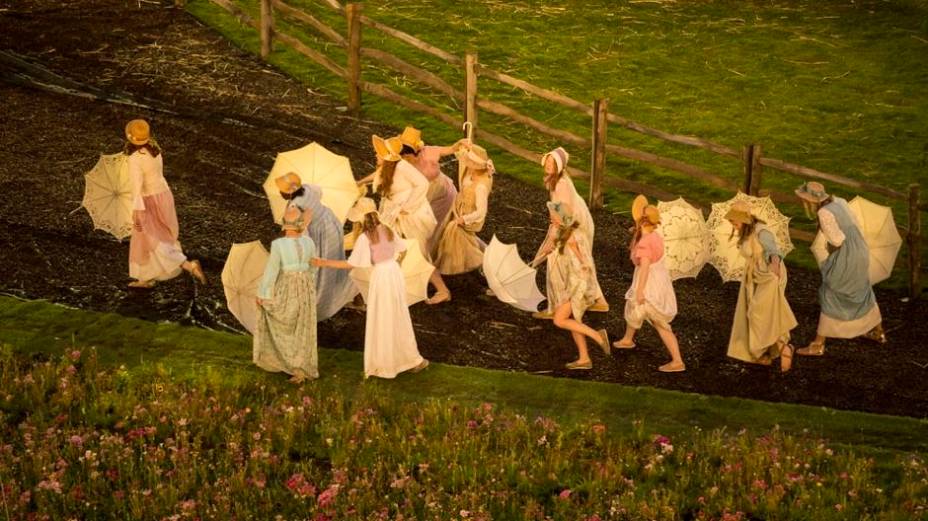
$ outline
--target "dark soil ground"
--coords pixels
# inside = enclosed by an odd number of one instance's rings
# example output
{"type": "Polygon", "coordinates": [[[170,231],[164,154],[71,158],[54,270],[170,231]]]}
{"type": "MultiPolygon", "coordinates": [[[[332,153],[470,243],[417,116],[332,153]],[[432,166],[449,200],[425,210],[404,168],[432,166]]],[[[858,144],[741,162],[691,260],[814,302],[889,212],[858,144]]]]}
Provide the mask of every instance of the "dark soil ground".
{"type": "MultiPolygon", "coordinates": [[[[260,239],[268,245],[276,233],[261,186],[277,152],[296,148],[314,140],[349,158],[358,178],[372,170],[371,134],[391,135],[396,128],[347,116],[339,103],[273,70],[167,2],[110,0],[0,0],[0,107],[0,292],[159,321],[170,320],[219,329],[239,327],[225,308],[219,275],[230,244],[260,239]],[[124,123],[137,116],[149,119],[165,151],[166,174],[177,199],[183,245],[189,256],[201,259],[212,284],[199,288],[186,276],[161,284],[149,293],[126,288],[128,244],[95,230],[81,204],[84,175],[102,154],[120,150],[124,123]],[[73,91],[100,92],[97,88],[159,108],[151,110],[74,95],[73,91]],[[50,76],[10,59],[11,55],[62,76],[50,76]],[[34,83],[70,86],[72,93],[53,92],[34,83]]],[[[576,355],[568,334],[484,295],[485,284],[478,273],[449,278],[454,302],[436,308],[418,304],[411,309],[422,353],[432,361],[696,392],[924,417],[928,416],[927,301],[904,302],[902,293],[877,291],[891,343],[881,347],[862,341],[831,343],[824,358],[797,358],[792,372],[783,376],[773,367],[755,367],[732,361],[725,354],[738,284],[723,284],[710,266],[697,278],[675,283],[681,311],[674,323],[689,370],[682,374],[664,375],[655,370],[667,357],[657,335],[646,328],[635,350],[618,352],[609,359],[595,351],[592,372],[571,373],[561,368],[576,355]]],[[[482,235],[518,243],[527,258],[542,239],[546,222],[544,190],[507,178],[502,171],[491,198],[489,221],[482,235]]],[[[628,217],[598,211],[595,250],[601,282],[614,311],[588,315],[589,324],[621,336],[623,296],[632,276],[626,253],[628,217]]],[[[817,273],[793,269],[787,294],[802,325],[795,331],[795,343],[805,343],[815,334],[817,273]]],[[[345,310],[319,326],[321,345],[362,350],[364,314],[345,310]]]]}

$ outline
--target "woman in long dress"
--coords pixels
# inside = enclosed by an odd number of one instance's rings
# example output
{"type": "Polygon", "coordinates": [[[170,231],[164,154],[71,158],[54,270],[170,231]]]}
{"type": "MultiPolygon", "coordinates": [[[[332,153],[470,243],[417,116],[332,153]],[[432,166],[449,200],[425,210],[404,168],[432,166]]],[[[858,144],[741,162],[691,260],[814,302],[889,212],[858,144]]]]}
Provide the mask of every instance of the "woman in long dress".
{"type": "Polygon", "coordinates": [[[404,238],[418,241],[423,256],[430,260],[427,244],[437,224],[434,214],[426,198],[429,184],[423,175],[412,165],[399,156],[402,146],[397,138],[383,139],[375,135],[372,140],[377,154],[379,167],[372,177],[373,189],[380,197],[379,217],[382,223],[404,238]]]}
{"type": "Polygon", "coordinates": [[[365,377],[394,378],[397,374],[409,370],[417,372],[428,366],[428,361],[420,356],[406,300],[405,279],[396,258],[397,253],[405,251],[405,243],[398,238],[394,232],[380,222],[373,200],[363,199],[360,203],[364,208],[363,233],[359,236],[347,261],[316,258],[313,262],[314,266],[347,270],[354,269],[371,269],[367,298],[367,308],[365,332],[364,365],[365,377]]]}
{"type": "Polygon", "coordinates": [[[127,156],[133,208],[133,228],[130,241],[129,260],[129,275],[135,280],[128,285],[134,288],[152,288],[156,281],[169,280],[179,275],[182,270],[187,271],[202,284],[206,284],[206,278],[198,260],[187,260],[179,242],[179,226],[172,192],[163,175],[163,156],[160,148],[151,136],[149,124],[145,120],[137,119],[129,122],[125,129],[127,142],[125,152],[127,156]]]}
{"type": "Polygon", "coordinates": [[[814,214],[827,241],[828,256],[820,267],[823,280],[818,292],[821,309],[816,337],[808,346],[797,350],[799,355],[816,356],[824,355],[826,338],[856,338],[862,336],[882,344],[886,339],[882,326],[882,317],[869,278],[869,250],[861,232],[860,225],[851,212],[846,200],[828,195],[823,185],[816,182],[808,182],[795,191],[808,214],[814,214]]]}
{"type": "MultiPolygon", "coordinates": [[[[541,162],[545,172],[544,183],[549,193],[551,203],[559,203],[565,212],[572,217],[573,222],[578,226],[578,231],[583,237],[584,253],[590,261],[591,277],[591,290],[596,296],[595,302],[588,311],[601,312],[608,312],[609,304],[605,299],[597,279],[595,264],[593,260],[592,249],[594,233],[594,225],[592,217],[584,200],[578,193],[566,169],[569,159],[569,155],[561,146],[543,155],[541,162]]],[[[556,236],[557,227],[551,224],[545,240],[538,251],[549,249],[556,236]]],[[[533,313],[533,318],[550,319],[554,316],[553,304],[549,298],[547,311],[533,313]]],[[[546,285],[549,295],[551,291],[551,278],[548,274],[546,278],[546,285]]],[[[551,260],[547,265],[549,275],[551,271],[551,260]]]]}
{"type": "MultiPolygon", "coordinates": [[[[284,199],[288,201],[288,206],[295,206],[302,211],[310,211],[313,217],[306,231],[322,257],[341,260],[345,260],[343,225],[331,210],[322,203],[322,190],[318,185],[304,184],[296,173],[289,173],[275,180],[279,190],[284,199]]],[[[316,319],[320,322],[331,317],[352,300],[358,292],[356,287],[346,272],[333,270],[318,274],[316,278],[316,319]]]]}
{"type": "Polygon", "coordinates": [[[747,260],[741,284],[727,352],[728,356],[745,362],[768,365],[779,355],[781,372],[787,372],[791,368],[794,349],[790,342],[790,331],[798,325],[786,298],[787,272],[773,233],[752,214],[750,204],[743,200],[733,204],[726,217],[733,225],[733,234],[737,235],[740,254],[747,260]]]}
{"type": "MultiPolygon", "coordinates": [[[[413,127],[406,127],[398,137],[402,146],[400,154],[403,159],[413,165],[428,181],[429,185],[426,197],[438,223],[443,223],[446,217],[452,210],[458,191],[450,177],[441,172],[440,165],[441,158],[458,152],[469,143],[469,139],[462,139],[449,146],[431,146],[424,143],[421,137],[421,132],[413,127]]],[[[427,246],[428,251],[433,250],[441,236],[443,228],[437,226],[429,239],[427,246]]]]}
{"type": "Polygon", "coordinates": [[[592,370],[592,363],[587,346],[587,337],[594,340],[608,357],[610,353],[610,346],[606,329],[594,330],[582,322],[583,315],[595,302],[597,297],[595,277],[585,235],[580,232],[580,225],[566,209],[562,203],[547,202],[552,226],[556,229],[555,238],[545,250],[540,251],[531,264],[536,267],[545,256],[548,262],[548,300],[554,310],[553,319],[555,326],[570,332],[578,351],[578,359],[565,365],[568,370],[592,370]]]}
{"type": "Polygon", "coordinates": [[[451,293],[442,279],[442,275],[454,275],[469,272],[481,266],[486,245],[476,234],[483,229],[488,209],[488,199],[492,189],[495,167],[482,147],[473,145],[468,149],[461,149],[457,153],[462,172],[459,179],[461,190],[456,196],[453,211],[448,213],[441,227],[442,231],[433,254],[436,269],[430,281],[438,288],[436,294],[426,301],[430,304],[436,304],[451,300],[451,293]]]}
{"type": "Polygon", "coordinates": [[[636,226],[630,249],[631,260],[635,266],[632,283],[625,296],[626,302],[624,315],[626,322],[626,330],[623,338],[613,343],[613,347],[623,349],[635,348],[634,337],[645,321],[649,322],[657,331],[672,358],[671,362],[660,366],[659,372],[681,372],[686,370],[680,353],[679,344],[670,324],[677,313],[677,304],[670,274],[664,262],[664,243],[662,235],[655,229],[660,223],[660,212],[656,207],[649,205],[645,196],[639,195],[633,203],[632,213],[636,226]]]}
{"type": "Polygon", "coordinates": [[[317,360],[317,332],[315,282],[316,268],[309,264],[316,253],[314,242],[304,232],[312,218],[310,210],[304,212],[292,205],[285,212],[282,227],[284,236],[273,241],[269,258],[258,291],[258,305],[259,315],[253,343],[253,360],[256,365],[270,372],[283,372],[292,376],[291,381],[297,383],[318,377],[317,360]]]}

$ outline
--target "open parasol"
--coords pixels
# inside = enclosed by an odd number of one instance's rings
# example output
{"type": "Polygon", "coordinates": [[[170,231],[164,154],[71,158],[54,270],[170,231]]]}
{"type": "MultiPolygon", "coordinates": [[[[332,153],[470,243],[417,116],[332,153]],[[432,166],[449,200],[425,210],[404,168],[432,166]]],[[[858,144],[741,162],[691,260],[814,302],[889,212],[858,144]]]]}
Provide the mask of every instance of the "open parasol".
{"type": "Polygon", "coordinates": [[[85,189],[82,205],[88,212],[94,224],[95,229],[101,229],[121,240],[131,235],[133,225],[132,216],[133,209],[131,187],[128,172],[128,157],[122,153],[108,155],[102,155],[92,170],[85,174],[85,189]]]}
{"type": "MultiPolygon", "coordinates": [[[[404,278],[406,294],[407,306],[411,306],[426,299],[429,280],[435,268],[423,255],[417,241],[413,239],[397,239],[404,241],[406,245],[406,251],[400,263],[404,278]]],[[[368,289],[373,268],[355,268],[351,270],[350,276],[357,286],[363,298],[367,302],[368,289]]]]}
{"type": "Polygon", "coordinates": [[[665,264],[668,269],[673,280],[691,277],[697,277],[703,267],[709,261],[709,230],[701,210],[691,205],[681,197],[673,201],[667,202],[662,201],[657,204],[661,220],[659,230],[664,240],[664,254],[665,264]]]}
{"type": "MultiPolygon", "coordinates": [[[[860,227],[862,236],[868,247],[869,253],[869,278],[871,284],[876,284],[885,280],[891,276],[896,259],[903,242],[895,223],[891,208],[874,203],[862,197],[858,196],[848,203],[850,211],[860,227]]],[[[817,261],[820,265],[828,257],[827,242],[823,234],[819,232],[816,236],[811,249],[817,261]]]]}
{"type": "Polygon", "coordinates": [[[260,240],[246,243],[233,243],[221,275],[227,306],[230,311],[249,332],[253,334],[257,323],[258,310],[256,300],[258,286],[263,275],[269,255],[260,240]]]}
{"type": "Polygon", "coordinates": [[[489,286],[499,300],[521,310],[535,312],[545,297],[539,290],[536,283],[537,270],[524,263],[517,250],[517,245],[501,243],[494,234],[490,243],[485,250],[483,260],[483,271],[489,286]]]}
{"type": "Polygon", "coordinates": [[[280,223],[286,204],[276,185],[274,180],[291,172],[296,173],[304,184],[318,185],[322,190],[321,202],[333,211],[340,222],[345,223],[348,211],[359,197],[359,188],[353,176],[348,158],[333,153],[318,143],[314,142],[299,149],[278,154],[274,165],[263,186],[269,201],[275,222],[280,223]]]}
{"type": "Polygon", "coordinates": [[[739,192],[734,198],[721,203],[713,203],[711,212],[707,222],[710,234],[709,238],[710,262],[718,271],[724,282],[740,280],[744,273],[745,258],[741,255],[737,237],[732,235],[732,225],[725,217],[734,201],[747,201],[751,206],[753,215],[764,222],[767,229],[773,233],[781,253],[784,257],[794,249],[789,234],[789,218],[780,212],[769,197],[756,197],[739,192]]]}

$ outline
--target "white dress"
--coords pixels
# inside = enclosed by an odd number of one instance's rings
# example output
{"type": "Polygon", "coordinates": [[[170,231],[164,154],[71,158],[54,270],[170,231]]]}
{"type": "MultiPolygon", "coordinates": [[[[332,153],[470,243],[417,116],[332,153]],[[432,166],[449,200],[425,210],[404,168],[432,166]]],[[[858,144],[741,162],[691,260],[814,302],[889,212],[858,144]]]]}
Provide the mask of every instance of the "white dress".
{"type": "MultiPolygon", "coordinates": [[[[400,234],[404,238],[418,240],[424,257],[429,259],[428,242],[437,226],[437,221],[427,198],[429,187],[429,181],[411,164],[404,160],[400,160],[397,164],[389,197],[382,197],[379,210],[381,222],[400,234]]],[[[375,191],[380,184],[379,171],[374,180],[375,191]]]]}
{"type": "Polygon", "coordinates": [[[393,378],[399,373],[419,366],[424,360],[419,352],[407,304],[404,276],[395,258],[397,254],[405,250],[404,242],[396,239],[389,241],[383,225],[378,230],[380,238],[377,244],[372,244],[366,234],[360,235],[347,262],[357,268],[372,268],[366,301],[367,309],[365,332],[364,365],[365,377],[393,378]]]}
{"type": "Polygon", "coordinates": [[[643,236],[631,253],[632,260],[635,266],[632,283],[625,295],[626,303],[624,316],[628,324],[635,329],[640,329],[645,321],[650,322],[654,327],[672,331],[670,324],[677,313],[677,303],[671,277],[665,263],[663,237],[657,232],[652,232],[643,236]],[[636,292],[641,274],[640,260],[642,256],[648,256],[651,260],[644,292],[645,303],[639,304],[636,299],[636,292]],[[659,256],[655,261],[656,251],[659,256]]]}

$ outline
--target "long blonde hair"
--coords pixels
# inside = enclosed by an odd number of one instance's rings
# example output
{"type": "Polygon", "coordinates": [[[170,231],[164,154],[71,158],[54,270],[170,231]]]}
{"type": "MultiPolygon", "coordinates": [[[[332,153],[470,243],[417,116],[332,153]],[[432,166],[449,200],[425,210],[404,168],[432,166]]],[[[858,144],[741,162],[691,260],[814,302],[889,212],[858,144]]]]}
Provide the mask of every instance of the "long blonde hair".
{"type": "Polygon", "coordinates": [[[380,178],[377,190],[378,195],[389,198],[390,196],[392,186],[394,179],[396,168],[399,162],[400,161],[394,161],[384,160],[380,170],[380,178]]]}

